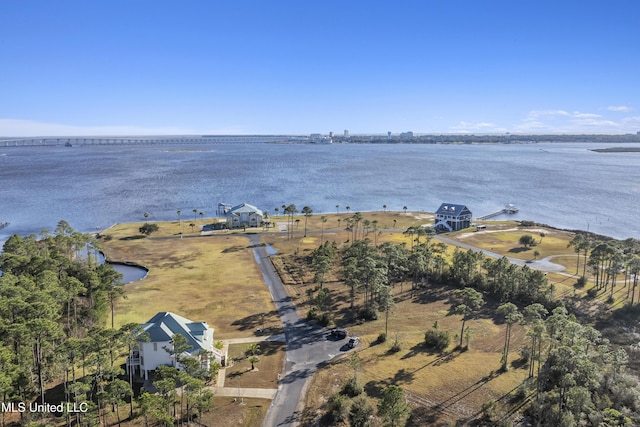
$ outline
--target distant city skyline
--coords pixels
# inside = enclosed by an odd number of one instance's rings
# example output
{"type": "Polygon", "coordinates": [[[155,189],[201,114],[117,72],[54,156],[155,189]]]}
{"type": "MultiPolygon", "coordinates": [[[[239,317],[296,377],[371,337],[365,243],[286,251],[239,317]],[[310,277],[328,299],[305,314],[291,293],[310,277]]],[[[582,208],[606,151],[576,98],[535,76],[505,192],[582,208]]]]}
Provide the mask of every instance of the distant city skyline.
{"type": "Polygon", "coordinates": [[[0,43],[4,60],[0,72],[0,137],[150,135],[189,135],[342,134],[346,129],[352,135],[412,132],[416,134],[636,134],[640,129],[640,57],[638,53],[640,3],[634,0],[513,2],[508,0],[443,2],[329,1],[315,4],[293,1],[240,3],[196,1],[181,5],[166,1],[112,2],[36,1],[0,3],[0,43]]]}

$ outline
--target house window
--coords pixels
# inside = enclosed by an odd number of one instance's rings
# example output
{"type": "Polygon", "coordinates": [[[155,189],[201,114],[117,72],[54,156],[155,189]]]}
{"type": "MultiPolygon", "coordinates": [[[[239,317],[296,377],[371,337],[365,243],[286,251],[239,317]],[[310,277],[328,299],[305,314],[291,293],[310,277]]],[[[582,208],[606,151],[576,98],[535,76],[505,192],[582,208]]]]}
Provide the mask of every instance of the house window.
{"type": "Polygon", "coordinates": [[[154,342],[153,345],[153,350],[156,351],[157,351],[157,343],[154,342]]]}

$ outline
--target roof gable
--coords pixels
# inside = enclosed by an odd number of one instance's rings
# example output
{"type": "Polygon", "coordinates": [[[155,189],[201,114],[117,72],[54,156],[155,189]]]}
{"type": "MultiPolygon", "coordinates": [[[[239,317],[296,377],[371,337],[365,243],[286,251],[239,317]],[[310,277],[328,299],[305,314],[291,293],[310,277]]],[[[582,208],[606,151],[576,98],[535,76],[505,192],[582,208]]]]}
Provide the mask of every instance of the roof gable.
{"type": "Polygon", "coordinates": [[[448,203],[442,203],[436,212],[436,215],[445,215],[454,216],[467,215],[471,215],[471,211],[464,205],[448,203]]]}
{"type": "Polygon", "coordinates": [[[242,203],[230,209],[227,213],[227,215],[229,215],[241,213],[258,213],[256,214],[261,215],[263,214],[261,210],[254,206],[246,203],[242,203]]]}
{"type": "Polygon", "coordinates": [[[212,344],[213,338],[213,329],[208,326],[206,322],[193,322],[190,320],[171,312],[159,312],[146,323],[141,325],[144,331],[148,333],[151,342],[165,342],[170,341],[173,335],[179,334],[184,336],[191,347],[188,351],[190,353],[196,353],[201,350],[209,350],[212,344]]]}

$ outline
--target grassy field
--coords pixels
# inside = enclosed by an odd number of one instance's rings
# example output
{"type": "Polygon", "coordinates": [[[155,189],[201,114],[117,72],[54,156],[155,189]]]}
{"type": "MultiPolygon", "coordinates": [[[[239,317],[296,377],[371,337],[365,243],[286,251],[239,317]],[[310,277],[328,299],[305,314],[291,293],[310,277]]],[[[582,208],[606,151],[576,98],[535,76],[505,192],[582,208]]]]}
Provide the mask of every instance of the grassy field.
{"type": "Polygon", "coordinates": [[[125,285],[126,298],[118,301],[115,314],[116,326],[131,322],[143,323],[159,311],[170,311],[195,321],[205,321],[215,329],[214,339],[235,338],[251,336],[262,321],[262,314],[265,314],[265,327],[277,327],[281,324],[275,313],[269,292],[264,285],[261,273],[248,246],[250,241],[244,236],[230,234],[179,238],[174,236],[179,227],[178,223],[159,223],[160,230],[149,237],[141,238],[138,229],[141,224],[123,224],[115,226],[101,234],[112,239],[103,243],[104,251],[109,260],[135,263],[149,269],[148,276],[143,280],[125,285]]]}
{"type": "MultiPolygon", "coordinates": [[[[101,234],[110,237],[110,241],[103,238],[103,250],[111,261],[130,262],[149,268],[149,274],[145,279],[125,285],[126,298],[117,302],[115,313],[116,327],[130,322],[143,323],[159,311],[171,311],[195,321],[205,321],[215,329],[214,339],[238,338],[253,336],[258,327],[267,327],[277,334],[281,329],[281,324],[252,253],[246,236],[229,233],[212,236],[200,236],[200,232],[184,225],[184,238],[180,238],[180,223],[158,223],[160,229],[150,237],[141,238],[138,229],[142,223],[116,225],[101,234]]],[[[202,421],[204,425],[229,425],[249,427],[260,426],[270,404],[270,400],[245,398],[241,404],[228,397],[215,397],[213,409],[205,414],[202,421]]],[[[274,383],[283,366],[284,352],[282,344],[264,343],[264,354],[257,366],[259,370],[242,375],[242,387],[278,387],[274,383]]],[[[139,417],[126,425],[144,425],[143,420],[139,417]]],[[[235,368],[243,368],[243,363],[235,364],[235,368]]]]}
{"type": "MultiPolygon", "coordinates": [[[[348,327],[350,334],[360,336],[362,343],[358,351],[363,363],[357,375],[371,399],[377,397],[384,386],[393,383],[404,387],[413,410],[414,425],[433,425],[477,418],[484,402],[495,401],[505,409],[509,407],[510,398],[526,375],[526,367],[518,364],[519,351],[526,343],[525,331],[517,324],[513,329],[509,372],[499,373],[505,326],[494,317],[496,303],[489,301],[475,319],[467,323],[473,332],[469,351],[455,351],[455,336],[460,330],[460,316],[450,314],[452,289],[445,287],[433,287],[412,296],[408,284],[395,287],[396,305],[389,318],[387,343],[377,343],[377,336],[385,330],[384,315],[376,321],[349,325],[348,290],[335,274],[329,274],[325,286],[331,290],[335,325],[348,327]],[[452,336],[452,343],[444,354],[429,353],[422,345],[425,331],[431,328],[435,321],[452,336]],[[388,350],[396,339],[402,349],[394,354],[388,350]]],[[[150,269],[146,279],[126,286],[128,298],[118,302],[115,319],[117,324],[145,321],[158,311],[169,310],[195,320],[205,320],[216,329],[216,339],[249,336],[259,327],[265,313],[265,327],[278,328],[280,324],[261,276],[242,231],[216,232],[214,236],[201,236],[183,222],[182,227],[178,222],[160,223],[160,231],[149,238],[139,238],[138,224],[119,225],[103,233],[112,236],[104,251],[111,260],[135,262],[150,269]]],[[[534,258],[533,251],[539,251],[538,259],[550,257],[550,261],[566,266],[566,273],[548,273],[547,278],[555,287],[555,294],[585,311],[610,309],[603,295],[591,300],[585,297],[587,287],[579,289],[575,287],[576,256],[567,245],[572,233],[538,227],[523,228],[513,221],[486,221],[487,228],[483,231],[466,230],[447,234],[448,238],[508,256],[528,260],[534,258]],[[522,234],[531,234],[538,245],[529,249],[522,248],[518,241],[522,234]]],[[[313,215],[307,218],[307,232],[305,237],[305,217],[297,215],[292,238],[279,231],[286,228],[287,218],[275,215],[269,219],[277,225],[261,238],[278,251],[272,258],[302,317],[307,313],[307,290],[315,288],[310,271],[305,267],[304,258],[323,241],[332,240],[341,246],[350,242],[351,234],[343,229],[352,213],[313,215]]],[[[385,212],[366,212],[361,214],[370,224],[362,233],[378,244],[387,241],[411,245],[410,240],[402,231],[412,225],[433,224],[433,215],[423,213],[385,212]]],[[[305,419],[311,423],[317,420],[327,400],[354,372],[343,360],[325,366],[314,376],[306,398],[305,419]]],[[[269,350],[252,373],[244,355],[245,345],[230,348],[239,361],[227,374],[232,383],[237,378],[243,387],[273,387],[273,377],[281,368],[283,349],[269,350]]],[[[234,421],[227,425],[260,425],[246,423],[264,416],[269,405],[263,401],[249,402],[244,407],[218,397],[215,412],[234,421]]],[[[616,289],[616,304],[623,304],[627,289],[616,289]]],[[[448,245],[449,258],[455,249],[448,245]]]]}
{"type": "Polygon", "coordinates": [[[285,344],[278,342],[259,342],[261,352],[258,356],[259,362],[255,363],[253,371],[251,365],[246,355],[248,344],[234,344],[229,346],[229,358],[234,360],[233,366],[227,368],[226,372],[225,387],[260,388],[270,388],[274,389],[278,388],[278,375],[283,369],[285,357],[285,344]]]}
{"type": "MultiPolygon", "coordinates": [[[[388,325],[388,340],[384,343],[377,343],[378,334],[385,332],[385,321],[382,313],[378,320],[355,325],[349,324],[348,295],[347,288],[338,281],[333,281],[325,285],[333,295],[333,311],[339,314],[335,317],[336,325],[347,327],[350,334],[362,338],[359,353],[363,366],[358,372],[358,377],[370,397],[378,397],[382,388],[390,384],[400,385],[408,394],[409,401],[414,409],[429,409],[430,422],[452,422],[456,420],[477,416],[483,403],[489,400],[506,400],[506,395],[514,390],[527,375],[526,368],[517,364],[518,350],[525,342],[524,331],[517,325],[513,327],[511,362],[515,367],[505,373],[498,373],[504,341],[504,326],[494,321],[495,304],[489,304],[479,314],[478,318],[467,323],[473,332],[469,350],[465,352],[454,351],[457,335],[461,328],[460,316],[450,315],[452,289],[441,287],[411,297],[408,283],[401,293],[400,286],[395,287],[396,306],[390,315],[388,325]],[[424,334],[438,320],[439,329],[449,331],[453,341],[448,350],[442,354],[431,353],[423,346],[424,334]],[[389,350],[396,339],[402,349],[394,354],[389,350]],[[442,405],[441,409],[434,409],[437,405],[442,405]]],[[[307,396],[305,418],[307,423],[313,424],[322,413],[329,397],[340,389],[353,372],[344,359],[321,369],[315,376],[307,396]]],[[[291,292],[299,295],[298,303],[302,315],[308,307],[304,304],[306,291],[315,285],[288,285],[291,292]]]]}
{"type": "MultiPolygon", "coordinates": [[[[260,427],[272,400],[252,398],[243,398],[242,403],[233,397],[214,397],[213,408],[203,414],[202,419],[198,420],[197,417],[194,421],[195,425],[210,426],[210,427],[221,426],[255,427],[260,427]]],[[[141,427],[145,426],[144,417],[138,417],[133,420],[123,421],[121,425],[131,427],[141,427]]],[[[128,408],[125,407],[120,410],[124,419],[128,413],[128,408]]],[[[115,417],[111,415],[111,425],[118,425],[115,417]]]]}
{"type": "MultiPolygon", "coordinates": [[[[473,331],[470,349],[462,353],[454,350],[454,341],[443,355],[429,353],[423,346],[424,334],[437,320],[441,330],[448,330],[453,338],[460,330],[460,316],[450,315],[452,289],[437,287],[414,297],[409,294],[409,284],[396,288],[396,306],[389,320],[388,342],[377,344],[377,336],[385,330],[383,315],[377,321],[349,325],[348,290],[335,275],[328,275],[325,285],[333,295],[331,312],[335,313],[333,325],[347,327],[350,334],[360,336],[363,343],[359,352],[363,362],[358,377],[370,397],[377,397],[384,386],[393,383],[404,387],[413,410],[413,425],[434,425],[472,419],[480,415],[483,402],[495,401],[506,412],[515,404],[511,398],[527,374],[526,366],[519,363],[519,352],[527,343],[524,328],[514,325],[509,363],[512,369],[504,373],[499,372],[505,327],[494,315],[498,303],[489,301],[477,318],[467,324],[473,331]],[[389,352],[390,345],[397,339],[402,349],[396,353],[389,352]]],[[[615,304],[607,304],[605,294],[594,298],[586,298],[586,290],[593,285],[589,280],[584,288],[575,288],[576,254],[567,246],[573,233],[542,227],[521,227],[514,221],[486,221],[486,230],[476,232],[474,228],[446,234],[447,238],[510,257],[531,261],[538,250],[537,260],[545,258],[566,268],[564,273],[548,273],[547,278],[554,287],[555,294],[586,316],[594,316],[621,306],[626,300],[627,289],[616,287],[615,304]],[[533,248],[523,248],[518,241],[523,234],[534,236],[536,244],[533,248]]],[[[313,274],[305,267],[304,258],[324,240],[333,240],[340,246],[349,243],[350,233],[326,227],[332,223],[336,225],[338,216],[328,215],[324,233],[310,227],[323,224],[312,216],[306,238],[297,231],[292,240],[283,234],[269,234],[263,239],[279,251],[273,259],[290,294],[295,300],[303,316],[310,307],[307,303],[307,292],[316,286],[312,281],[313,274]]],[[[339,389],[353,373],[346,360],[322,368],[314,377],[306,398],[305,421],[311,425],[319,420],[329,397],[339,389]]],[[[380,243],[387,241],[411,245],[409,238],[401,230],[413,225],[431,225],[434,218],[426,213],[363,213],[363,218],[372,221],[375,217],[382,226],[376,235],[370,231],[367,237],[380,243]]],[[[449,258],[455,249],[448,244],[447,250],[449,258]]],[[[583,260],[581,256],[580,274],[583,260]]]]}

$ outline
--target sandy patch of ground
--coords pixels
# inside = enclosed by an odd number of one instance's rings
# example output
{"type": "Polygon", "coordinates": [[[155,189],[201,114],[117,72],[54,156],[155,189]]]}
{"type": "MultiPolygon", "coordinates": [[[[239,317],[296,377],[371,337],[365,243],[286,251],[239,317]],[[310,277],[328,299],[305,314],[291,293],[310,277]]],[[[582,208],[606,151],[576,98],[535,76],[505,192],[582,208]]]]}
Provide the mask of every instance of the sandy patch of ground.
{"type": "MultiPolygon", "coordinates": [[[[510,228],[508,229],[501,229],[489,230],[477,231],[466,233],[461,234],[456,236],[457,239],[462,239],[483,234],[496,233],[500,232],[523,231],[523,229],[519,228],[510,228]]],[[[526,232],[531,233],[549,233],[549,231],[545,229],[539,228],[525,228],[526,232]]]]}
{"type": "Polygon", "coordinates": [[[421,220],[427,219],[432,220],[433,220],[435,216],[434,214],[428,214],[424,213],[426,214],[416,214],[412,215],[414,219],[415,218],[421,220]]]}

